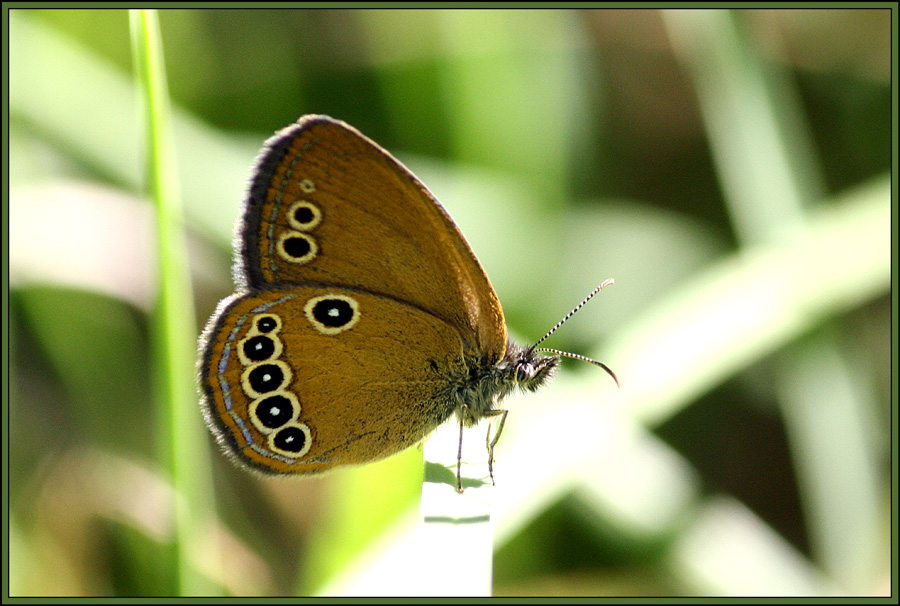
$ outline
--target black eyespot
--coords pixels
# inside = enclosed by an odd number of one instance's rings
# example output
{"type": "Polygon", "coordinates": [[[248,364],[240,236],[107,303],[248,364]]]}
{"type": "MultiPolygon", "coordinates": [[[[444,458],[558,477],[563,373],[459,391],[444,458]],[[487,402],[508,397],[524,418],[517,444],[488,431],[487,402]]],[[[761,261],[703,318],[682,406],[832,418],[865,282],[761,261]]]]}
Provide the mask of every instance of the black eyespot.
{"type": "Polygon", "coordinates": [[[326,335],[335,335],[352,328],[359,322],[361,314],[360,307],[356,299],[348,295],[331,293],[309,299],[304,306],[304,313],[315,330],[326,335]]]}
{"type": "Polygon", "coordinates": [[[261,401],[256,405],[255,414],[261,424],[266,427],[271,429],[275,429],[289,422],[293,415],[293,407],[291,401],[286,397],[282,395],[272,395],[261,401]]]}
{"type": "Polygon", "coordinates": [[[258,331],[263,333],[267,333],[273,330],[277,327],[277,322],[274,317],[268,316],[263,316],[257,320],[256,326],[258,331]]]}
{"type": "Polygon", "coordinates": [[[281,368],[274,364],[263,364],[251,370],[248,375],[247,379],[251,387],[258,393],[263,393],[273,391],[281,386],[284,379],[284,374],[281,368]]]}
{"type": "Polygon", "coordinates": [[[287,216],[288,224],[294,229],[303,232],[311,230],[319,225],[323,218],[321,210],[314,204],[307,200],[298,200],[287,210],[287,216]]]}
{"type": "Polygon", "coordinates": [[[267,360],[272,356],[275,350],[275,343],[269,336],[259,335],[250,338],[243,342],[243,352],[247,359],[255,362],[267,360]]]}
{"type": "Polygon", "coordinates": [[[320,301],[313,306],[312,313],[314,318],[323,325],[330,328],[336,328],[344,326],[352,320],[354,315],[354,310],[348,301],[341,299],[325,299],[320,301]]]}
{"type": "Polygon", "coordinates": [[[301,225],[306,225],[311,223],[315,220],[316,216],[312,209],[307,206],[299,206],[294,210],[293,217],[296,222],[301,225]]]}
{"type": "Polygon", "coordinates": [[[296,259],[303,258],[311,252],[311,244],[307,239],[297,236],[286,238],[283,242],[283,248],[286,254],[296,259]]]}
{"type": "Polygon", "coordinates": [[[307,439],[306,433],[299,427],[295,425],[291,425],[280,430],[276,433],[273,439],[273,445],[283,451],[290,453],[301,453],[304,449],[307,439]]]}

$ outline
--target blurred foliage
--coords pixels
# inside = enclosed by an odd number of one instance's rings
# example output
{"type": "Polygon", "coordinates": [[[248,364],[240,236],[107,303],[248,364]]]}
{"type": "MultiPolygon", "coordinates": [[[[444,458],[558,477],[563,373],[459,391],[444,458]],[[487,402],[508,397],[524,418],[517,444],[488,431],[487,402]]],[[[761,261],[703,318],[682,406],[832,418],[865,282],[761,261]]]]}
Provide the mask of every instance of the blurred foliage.
{"type": "MultiPolygon", "coordinates": [[[[265,137],[307,113],[325,113],[351,123],[407,163],[447,207],[489,272],[514,334],[534,340],[604,278],[618,281],[553,337],[552,346],[601,357],[630,385],[652,384],[651,375],[629,375],[648,350],[627,351],[621,340],[651,324],[661,335],[677,328],[679,294],[700,292],[724,268],[783,250],[778,218],[750,238],[747,217],[795,216],[818,237],[819,217],[838,217],[837,226],[866,225],[867,208],[885,209],[892,154],[891,11],[876,9],[713,12],[734,37],[715,52],[702,48],[703,35],[684,36],[705,12],[669,14],[654,10],[183,10],[160,10],[184,199],[188,216],[197,324],[202,327],[220,298],[230,293],[230,237],[253,159],[265,137]],[[783,152],[799,203],[754,171],[783,152]],[[730,116],[718,74],[735,80],[739,110],[730,116]],[[767,136],[761,117],[770,106],[785,141],[767,136]],[[760,135],[758,157],[742,146],[744,132],[760,135]]],[[[140,120],[133,84],[127,12],[119,10],[11,10],[9,20],[10,351],[9,455],[10,594],[15,595],[170,595],[176,585],[166,563],[173,538],[170,487],[156,455],[159,422],[151,391],[149,316],[155,289],[152,224],[142,192],[140,120]]],[[[511,514],[496,543],[494,585],[497,595],[684,595],[766,593],[890,595],[892,298],[885,265],[869,262],[862,249],[842,255],[872,269],[865,280],[820,269],[845,293],[807,311],[765,343],[748,338],[659,388],[675,395],[653,413],[631,401],[643,449],[612,449],[594,465],[602,484],[545,494],[511,514]],[[645,477],[669,480],[677,490],[638,502],[638,510],[673,512],[642,535],[616,509],[645,477]],[[752,563],[783,556],[766,571],[710,551],[729,543],[752,563]]],[[[197,559],[215,549],[225,568],[205,571],[229,595],[281,595],[319,591],[416,501],[421,479],[421,454],[414,450],[380,464],[309,480],[265,481],[235,469],[215,452],[212,461],[216,511],[197,559]]],[[[580,420],[554,417],[547,399],[529,441],[564,456],[580,420]]],[[[513,468],[517,410],[517,400],[498,449],[499,465],[513,468]]],[[[562,377],[582,386],[597,385],[593,370],[566,362],[562,377]]],[[[751,285],[762,294],[786,284],[817,293],[799,277],[751,285]]],[[[748,315],[738,305],[718,311],[738,326],[748,315]]],[[[711,337],[700,329],[682,341],[685,351],[711,337]]],[[[869,238],[882,245],[888,229],[881,224],[869,238]]],[[[465,562],[443,574],[465,576],[465,562]]]]}

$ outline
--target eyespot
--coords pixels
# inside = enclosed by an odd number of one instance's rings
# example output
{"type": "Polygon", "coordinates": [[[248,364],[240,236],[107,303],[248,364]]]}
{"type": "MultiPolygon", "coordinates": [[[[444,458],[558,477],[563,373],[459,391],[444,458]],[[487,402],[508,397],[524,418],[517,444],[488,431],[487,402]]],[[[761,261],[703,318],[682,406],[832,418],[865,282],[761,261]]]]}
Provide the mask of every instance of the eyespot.
{"type": "Polygon", "coordinates": [[[287,261],[294,263],[303,264],[308,262],[315,258],[318,252],[318,246],[314,238],[308,234],[292,230],[284,233],[279,237],[276,249],[279,255],[287,261]]]}
{"type": "Polygon", "coordinates": [[[255,328],[255,332],[262,333],[264,334],[278,332],[281,327],[281,321],[278,315],[272,314],[259,314],[254,318],[255,328]]]}
{"type": "Polygon", "coordinates": [[[290,423],[268,436],[268,443],[269,447],[272,451],[290,458],[300,458],[308,452],[312,444],[312,438],[310,430],[307,425],[299,423],[290,423]]]}
{"type": "Polygon", "coordinates": [[[241,361],[245,366],[256,362],[260,362],[272,359],[277,359],[282,354],[282,343],[276,336],[260,335],[250,336],[240,341],[238,345],[238,350],[241,361]]]}
{"type": "Polygon", "coordinates": [[[306,193],[311,193],[317,190],[316,189],[315,185],[311,180],[307,179],[302,179],[299,184],[301,189],[306,193]]]}
{"type": "Polygon", "coordinates": [[[329,294],[310,299],[305,305],[304,310],[308,319],[316,330],[327,335],[334,335],[351,328],[358,322],[360,315],[358,304],[355,299],[345,295],[329,294]]]}
{"type": "Polygon", "coordinates": [[[312,229],[320,224],[322,220],[322,212],[317,206],[305,200],[301,200],[292,204],[287,213],[288,221],[291,226],[298,230],[307,231],[312,229]]]}
{"type": "Polygon", "coordinates": [[[291,371],[287,364],[279,360],[275,360],[248,366],[242,375],[241,382],[244,392],[251,397],[256,398],[283,389],[291,380],[291,371]]]}
{"type": "Polygon", "coordinates": [[[300,404],[296,396],[289,392],[280,392],[252,401],[248,409],[250,418],[253,423],[262,433],[267,434],[297,419],[300,413],[300,404]]]}

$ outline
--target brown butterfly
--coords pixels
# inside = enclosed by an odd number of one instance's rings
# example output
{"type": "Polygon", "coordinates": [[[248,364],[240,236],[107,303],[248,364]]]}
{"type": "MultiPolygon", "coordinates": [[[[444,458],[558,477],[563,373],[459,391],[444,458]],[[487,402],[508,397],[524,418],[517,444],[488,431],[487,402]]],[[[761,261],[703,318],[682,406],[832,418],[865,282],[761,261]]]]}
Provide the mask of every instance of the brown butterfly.
{"type": "MultiPolygon", "coordinates": [[[[326,116],[308,115],[269,138],[258,160],[236,236],[235,294],[221,301],[201,337],[200,377],[205,418],[214,436],[235,460],[263,473],[310,474],[381,459],[420,442],[455,413],[462,429],[485,417],[500,416],[497,430],[488,442],[489,462],[507,412],[497,404],[514,389],[535,390],[549,380],[562,355],[588,360],[615,376],[604,364],[558,350],[519,347],[508,339],[503,310],[485,272],[451,218],[430,193],[398,160],[352,127],[326,116]]],[[[457,489],[461,489],[460,468],[457,464],[457,489]]],[[[611,280],[598,287],[575,311],[611,280]]]]}

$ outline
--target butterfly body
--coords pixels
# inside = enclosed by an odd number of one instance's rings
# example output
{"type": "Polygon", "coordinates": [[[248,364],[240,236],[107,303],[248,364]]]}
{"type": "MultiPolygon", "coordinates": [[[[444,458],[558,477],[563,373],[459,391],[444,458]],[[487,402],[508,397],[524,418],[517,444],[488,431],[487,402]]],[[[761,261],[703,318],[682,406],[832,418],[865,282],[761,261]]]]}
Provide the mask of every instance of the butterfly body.
{"type": "Polygon", "coordinates": [[[466,426],[498,413],[498,403],[515,388],[534,390],[549,379],[559,359],[510,343],[501,306],[485,273],[454,223],[424,186],[393,157],[350,126],[323,116],[308,116],[270,138],[260,156],[237,231],[235,277],[238,292],[222,301],[201,336],[200,378],[206,422],[226,452],[239,462],[261,472],[308,474],[382,459],[417,443],[455,413],[466,426]]]}

